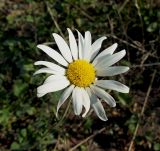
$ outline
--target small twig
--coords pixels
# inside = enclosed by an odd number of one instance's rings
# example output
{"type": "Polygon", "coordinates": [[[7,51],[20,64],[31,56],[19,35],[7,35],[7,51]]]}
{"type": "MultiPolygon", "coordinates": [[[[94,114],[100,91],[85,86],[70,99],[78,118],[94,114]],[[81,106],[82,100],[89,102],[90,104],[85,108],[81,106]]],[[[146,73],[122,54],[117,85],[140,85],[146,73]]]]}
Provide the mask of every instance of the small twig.
{"type": "Polygon", "coordinates": [[[128,45],[141,51],[144,52],[145,50],[137,46],[126,41],[117,37],[118,36],[108,34],[105,36],[111,37],[118,40],[123,43],[128,45]]]}
{"type": "Polygon", "coordinates": [[[155,70],[152,76],[152,78],[150,84],[148,88],[147,95],[146,95],[144,103],[142,109],[140,116],[142,116],[144,113],[145,108],[150,94],[153,82],[156,74],[157,70],[155,70]]]}
{"type": "Polygon", "coordinates": [[[60,33],[63,38],[65,38],[65,37],[62,32],[56,20],[55,19],[55,18],[51,9],[49,6],[48,2],[45,1],[45,2],[47,9],[47,10],[51,17],[57,29],[60,33]]]}
{"type": "Polygon", "coordinates": [[[68,112],[71,104],[71,103],[70,99],[67,105],[67,107],[62,117],[55,126],[55,128],[59,126],[64,119],[68,112]]]}
{"type": "MultiPolygon", "coordinates": [[[[142,48],[137,45],[136,44],[136,43],[133,44],[128,42],[125,40],[119,38],[115,35],[107,34],[106,36],[113,38],[120,41],[121,42],[127,45],[128,45],[133,48],[140,50],[142,53],[149,52],[149,51],[144,48],[142,48]]],[[[156,56],[151,53],[149,53],[149,57],[150,56],[157,58],[156,56]]]]}
{"type": "Polygon", "coordinates": [[[57,149],[57,147],[59,143],[60,135],[58,135],[57,141],[53,149],[53,151],[56,151],[57,149]]]}
{"type": "Polygon", "coordinates": [[[95,137],[96,135],[101,133],[105,130],[107,129],[105,127],[97,131],[96,132],[85,139],[83,140],[79,143],[70,149],[68,150],[70,151],[74,151],[75,150],[81,145],[85,143],[89,140],[95,137]]]}
{"type": "Polygon", "coordinates": [[[143,55],[145,57],[142,57],[141,65],[143,65],[146,60],[147,60],[150,55],[150,52],[147,53],[143,55]]]}
{"type": "Polygon", "coordinates": [[[45,45],[53,45],[57,43],[54,42],[46,42],[41,44],[45,45]]]}
{"type": "MultiPolygon", "coordinates": [[[[125,36],[125,41],[128,41],[128,36],[126,32],[127,31],[126,28],[128,28],[128,27],[126,27],[126,25],[124,24],[123,18],[121,14],[118,10],[117,13],[119,17],[120,23],[121,24],[122,30],[123,31],[123,34],[125,36]]],[[[130,53],[127,53],[127,57],[129,62],[130,61],[130,53]]],[[[128,48],[128,45],[126,45],[127,46],[127,49],[130,49],[128,48]]],[[[128,26],[128,25],[127,25],[128,26]]]]}
{"type": "Polygon", "coordinates": [[[67,114],[69,110],[71,104],[71,100],[70,99],[67,105],[67,107],[64,114],[61,119],[62,122],[63,120],[67,114]]]}
{"type": "Polygon", "coordinates": [[[134,65],[130,66],[130,68],[134,68],[141,67],[139,68],[144,67],[149,67],[156,66],[160,66],[160,62],[156,62],[158,63],[152,63],[139,65],[134,65]]]}
{"type": "Polygon", "coordinates": [[[114,33],[114,26],[111,19],[110,18],[108,14],[107,17],[110,28],[111,32],[111,35],[115,34],[114,33]]]}
{"type": "Polygon", "coordinates": [[[120,7],[118,11],[121,12],[129,1],[130,0],[125,0],[121,7],[120,7]]]}
{"type": "Polygon", "coordinates": [[[131,151],[132,149],[133,144],[135,139],[140,125],[140,121],[144,113],[147,102],[150,94],[153,82],[157,71],[155,70],[152,76],[152,78],[150,82],[150,84],[148,88],[144,103],[143,102],[143,106],[141,112],[139,116],[139,119],[136,126],[132,139],[130,143],[128,151],[131,151]]]}
{"type": "Polygon", "coordinates": [[[144,45],[144,29],[143,26],[144,28],[143,21],[141,13],[140,8],[138,4],[138,2],[139,1],[135,0],[135,7],[136,7],[138,12],[138,16],[139,16],[142,28],[142,32],[143,42],[144,45]]]}
{"type": "Polygon", "coordinates": [[[88,13],[87,13],[81,8],[75,5],[70,4],[72,5],[72,6],[76,8],[76,9],[80,11],[80,13],[81,13],[91,21],[94,21],[93,16],[92,18],[89,14],[88,16],[88,13]]]}

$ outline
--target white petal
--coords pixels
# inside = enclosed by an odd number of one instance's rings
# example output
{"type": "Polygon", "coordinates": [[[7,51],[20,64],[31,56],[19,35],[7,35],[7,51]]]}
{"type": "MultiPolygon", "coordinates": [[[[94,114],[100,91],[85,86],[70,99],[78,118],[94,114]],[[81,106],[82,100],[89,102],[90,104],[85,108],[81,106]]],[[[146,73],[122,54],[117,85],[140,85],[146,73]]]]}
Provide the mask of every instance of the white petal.
{"type": "Polygon", "coordinates": [[[51,62],[45,61],[38,61],[33,64],[35,65],[43,65],[53,70],[53,71],[57,71],[56,72],[64,75],[65,74],[65,70],[62,66],[61,68],[60,66],[55,64],[51,62]]]}
{"type": "Polygon", "coordinates": [[[114,44],[104,50],[94,59],[93,63],[96,64],[99,59],[100,61],[102,57],[108,55],[108,54],[112,55],[116,49],[118,45],[119,44],[115,43],[114,44]]]}
{"type": "Polygon", "coordinates": [[[76,60],[78,59],[78,48],[76,40],[72,32],[68,27],[67,29],[69,34],[69,38],[70,48],[72,55],[75,61],[76,60]]]}
{"type": "Polygon", "coordinates": [[[102,88],[107,89],[115,90],[119,92],[125,93],[129,93],[129,88],[125,85],[117,81],[111,80],[97,80],[95,83],[96,85],[102,87],[102,88]]]}
{"type": "Polygon", "coordinates": [[[90,99],[88,95],[88,94],[84,88],[81,88],[81,92],[83,97],[83,99],[82,103],[85,108],[85,112],[83,113],[82,117],[85,117],[88,112],[90,108],[90,99]]]}
{"type": "Polygon", "coordinates": [[[58,91],[63,89],[69,85],[71,83],[66,79],[68,78],[64,78],[62,81],[62,79],[59,81],[56,80],[52,82],[48,83],[42,85],[37,88],[37,96],[40,97],[41,97],[48,93],[58,91]]]}
{"type": "Polygon", "coordinates": [[[70,63],[73,61],[72,58],[71,52],[70,49],[67,44],[62,37],[55,33],[53,33],[53,36],[60,51],[65,59],[70,63]]]}
{"type": "Polygon", "coordinates": [[[97,69],[103,69],[110,66],[114,64],[120,60],[125,56],[126,52],[127,51],[123,50],[119,52],[112,55],[106,55],[106,57],[104,56],[100,61],[98,58],[99,62],[95,65],[95,69],[99,70],[97,69]]]}
{"type": "Polygon", "coordinates": [[[123,66],[113,66],[115,67],[111,66],[113,67],[108,67],[105,69],[100,69],[96,70],[97,77],[98,76],[112,76],[120,74],[128,71],[129,69],[129,67],[123,66]]]}
{"type": "Polygon", "coordinates": [[[66,79],[66,77],[62,75],[52,75],[48,76],[45,80],[43,84],[50,83],[56,81],[60,81],[66,79]]]}
{"type": "Polygon", "coordinates": [[[82,55],[83,59],[90,61],[92,48],[91,43],[91,34],[88,30],[86,33],[85,31],[85,38],[84,45],[84,49],[81,51],[85,51],[83,53],[83,57],[82,55]]]}
{"type": "Polygon", "coordinates": [[[66,89],[61,96],[58,103],[57,108],[56,117],[58,114],[58,112],[60,108],[67,99],[71,94],[75,86],[73,85],[72,85],[67,88],[66,89]]]}
{"type": "Polygon", "coordinates": [[[92,106],[95,112],[100,119],[104,121],[107,121],[108,119],[105,113],[105,111],[102,104],[99,99],[93,101],[95,102],[93,103],[92,106]]]}
{"type": "Polygon", "coordinates": [[[112,107],[115,107],[116,105],[116,103],[113,97],[107,93],[107,92],[100,88],[96,86],[91,85],[90,87],[93,92],[100,98],[102,99],[108,104],[112,107]]]}
{"type": "Polygon", "coordinates": [[[95,112],[100,119],[104,121],[107,121],[108,119],[105,113],[105,111],[100,101],[97,97],[91,90],[90,88],[86,88],[89,95],[91,101],[91,105],[93,108],[95,112]]]}
{"type": "Polygon", "coordinates": [[[81,90],[79,87],[75,87],[72,94],[73,106],[74,111],[75,115],[80,115],[82,111],[82,103],[83,99],[82,95],[81,90]]]}
{"type": "Polygon", "coordinates": [[[67,62],[58,52],[51,48],[47,46],[43,45],[37,45],[37,47],[41,49],[43,51],[53,59],[57,62],[64,66],[67,66],[69,64],[67,62]]]}
{"type": "Polygon", "coordinates": [[[79,52],[78,50],[79,54],[79,59],[82,59],[84,46],[84,38],[81,33],[77,30],[76,30],[78,34],[78,48],[79,52]]]}
{"type": "Polygon", "coordinates": [[[57,72],[49,68],[42,68],[38,70],[32,75],[36,75],[42,73],[46,73],[53,74],[57,74],[57,72]]]}
{"type": "Polygon", "coordinates": [[[104,36],[100,38],[95,41],[92,45],[91,59],[92,61],[94,58],[98,53],[101,47],[102,43],[106,38],[105,36],[104,36]]]}

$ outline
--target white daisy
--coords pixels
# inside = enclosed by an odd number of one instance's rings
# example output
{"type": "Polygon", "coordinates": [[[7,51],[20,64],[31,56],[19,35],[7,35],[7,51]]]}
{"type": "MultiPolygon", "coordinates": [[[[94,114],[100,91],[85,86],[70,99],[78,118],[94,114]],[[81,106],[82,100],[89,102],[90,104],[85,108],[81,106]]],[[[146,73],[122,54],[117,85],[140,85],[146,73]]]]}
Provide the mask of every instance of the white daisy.
{"type": "Polygon", "coordinates": [[[125,56],[126,52],[125,50],[115,53],[114,52],[117,47],[117,42],[108,48],[99,53],[102,43],[107,37],[102,37],[98,39],[92,44],[91,37],[91,33],[88,31],[85,32],[84,38],[78,30],[78,45],[71,30],[67,28],[69,35],[69,46],[62,37],[55,33],[53,33],[53,36],[57,45],[59,49],[60,53],[53,49],[45,45],[41,44],[37,46],[39,48],[52,58],[52,59],[59,64],[56,64],[52,62],[44,61],[39,61],[35,62],[35,65],[41,65],[45,66],[34,73],[34,74],[47,73],[51,74],[44,82],[43,84],[37,88],[37,96],[41,97],[48,93],[58,91],[64,89],[64,91],[61,96],[58,103],[57,108],[57,113],[64,102],[71,96],[74,112],[76,115],[80,115],[84,106],[85,110],[81,117],[85,117],[89,110],[91,105],[95,112],[100,119],[106,121],[107,119],[104,109],[102,105],[101,100],[105,101],[109,106],[114,107],[117,105],[114,99],[110,94],[105,91],[105,89],[113,90],[124,93],[129,93],[129,88],[125,85],[119,82],[112,80],[99,80],[100,77],[112,76],[120,74],[125,72],[129,70],[129,67],[123,66],[111,66],[120,60],[125,56]]]}

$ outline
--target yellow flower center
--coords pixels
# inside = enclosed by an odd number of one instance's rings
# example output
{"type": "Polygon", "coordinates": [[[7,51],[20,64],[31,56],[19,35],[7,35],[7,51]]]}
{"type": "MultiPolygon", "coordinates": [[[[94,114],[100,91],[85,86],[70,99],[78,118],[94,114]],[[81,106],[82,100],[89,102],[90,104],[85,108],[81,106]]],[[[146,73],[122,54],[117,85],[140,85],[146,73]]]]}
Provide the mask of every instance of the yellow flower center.
{"type": "Polygon", "coordinates": [[[77,60],[69,64],[68,69],[67,68],[66,73],[67,77],[71,83],[79,87],[86,87],[90,85],[90,84],[94,82],[95,78],[95,71],[94,66],[85,60],[77,60]]]}

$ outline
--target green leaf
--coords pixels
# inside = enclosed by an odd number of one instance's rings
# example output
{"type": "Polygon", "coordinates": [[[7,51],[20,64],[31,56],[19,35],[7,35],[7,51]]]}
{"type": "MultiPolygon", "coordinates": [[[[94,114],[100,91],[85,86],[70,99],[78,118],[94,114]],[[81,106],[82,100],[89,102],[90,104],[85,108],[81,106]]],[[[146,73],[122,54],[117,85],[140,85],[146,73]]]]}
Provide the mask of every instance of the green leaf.
{"type": "Polygon", "coordinates": [[[33,115],[35,112],[35,108],[33,107],[29,107],[26,112],[30,115],[33,115]]]}
{"type": "Polygon", "coordinates": [[[16,142],[13,142],[11,145],[11,150],[15,150],[20,149],[20,145],[16,142]]]}
{"type": "Polygon", "coordinates": [[[145,136],[148,141],[152,142],[153,138],[152,133],[153,132],[149,131],[145,133],[145,136]]]}
{"type": "Polygon", "coordinates": [[[93,123],[93,120],[92,119],[88,117],[87,119],[86,117],[86,120],[84,124],[84,128],[88,130],[89,129],[90,129],[93,123]]]}
{"type": "Polygon", "coordinates": [[[158,23],[156,22],[154,22],[150,24],[147,29],[148,32],[154,32],[158,27],[158,23]]]}
{"type": "Polygon", "coordinates": [[[138,120],[138,118],[134,115],[132,115],[129,120],[126,121],[125,125],[128,125],[128,128],[131,133],[134,133],[138,120]]]}
{"type": "Polygon", "coordinates": [[[129,95],[129,94],[120,93],[116,93],[119,101],[123,106],[129,106],[130,105],[132,101],[132,97],[130,96],[129,95]]]}
{"type": "Polygon", "coordinates": [[[32,16],[31,15],[27,15],[29,16],[26,16],[26,20],[29,22],[34,22],[34,20],[32,16]]]}
{"type": "Polygon", "coordinates": [[[153,149],[156,151],[160,151],[160,143],[154,143],[153,149]]]}
{"type": "Polygon", "coordinates": [[[57,103],[63,91],[64,90],[60,91],[59,91],[52,93],[52,97],[55,103],[57,103]]]}
{"type": "Polygon", "coordinates": [[[27,84],[22,82],[22,80],[16,80],[13,87],[13,92],[15,96],[20,96],[24,91],[27,87],[28,85],[27,84]]]}
{"type": "Polygon", "coordinates": [[[10,117],[10,113],[8,108],[4,108],[3,110],[0,110],[0,123],[2,123],[4,125],[8,123],[10,117]]]}
{"type": "Polygon", "coordinates": [[[34,69],[34,68],[33,64],[25,64],[24,66],[24,70],[29,71],[33,71],[34,69]]]}
{"type": "Polygon", "coordinates": [[[20,132],[23,137],[26,137],[27,133],[27,130],[26,129],[22,129],[20,132]]]}

